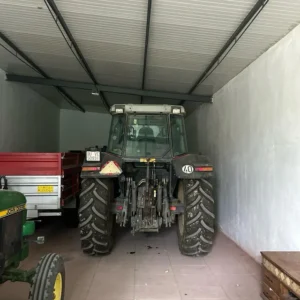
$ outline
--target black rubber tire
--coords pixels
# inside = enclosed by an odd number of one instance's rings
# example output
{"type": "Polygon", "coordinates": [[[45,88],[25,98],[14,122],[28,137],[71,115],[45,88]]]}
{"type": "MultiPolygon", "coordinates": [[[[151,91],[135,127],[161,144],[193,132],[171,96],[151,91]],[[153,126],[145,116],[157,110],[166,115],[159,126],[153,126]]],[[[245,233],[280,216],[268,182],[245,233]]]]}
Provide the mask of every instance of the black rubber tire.
{"type": "Polygon", "coordinates": [[[65,273],[64,262],[61,256],[57,254],[53,253],[49,253],[41,258],[36,268],[36,272],[34,276],[32,281],[28,299],[31,300],[51,300],[55,299],[54,290],[54,286],[56,278],[59,273],[61,274],[62,284],[62,291],[60,300],[64,300],[65,284],[65,273]]]}
{"type": "Polygon", "coordinates": [[[82,179],[82,191],[80,195],[79,224],[82,250],[85,254],[92,255],[103,255],[111,252],[114,242],[114,223],[115,217],[111,212],[111,205],[113,198],[113,181],[110,179],[82,179]]]}
{"type": "Polygon", "coordinates": [[[215,226],[214,201],[212,197],[213,187],[208,179],[202,179],[198,180],[184,180],[179,183],[178,196],[179,200],[183,202],[185,207],[185,210],[183,214],[178,216],[178,242],[181,253],[188,256],[197,256],[204,255],[210,252],[213,244],[215,226]]]}

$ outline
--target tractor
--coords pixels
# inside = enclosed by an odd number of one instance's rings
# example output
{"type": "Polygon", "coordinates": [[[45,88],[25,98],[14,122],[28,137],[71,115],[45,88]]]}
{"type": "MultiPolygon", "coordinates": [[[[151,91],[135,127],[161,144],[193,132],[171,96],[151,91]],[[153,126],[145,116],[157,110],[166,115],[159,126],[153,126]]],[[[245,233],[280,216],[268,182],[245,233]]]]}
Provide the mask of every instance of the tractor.
{"type": "Polygon", "coordinates": [[[133,234],[137,232],[158,232],[162,226],[169,227],[177,221],[178,230],[178,242],[181,253],[188,256],[199,256],[209,253],[212,247],[214,237],[215,225],[214,205],[212,180],[213,176],[213,166],[208,158],[200,154],[189,154],[187,147],[184,118],[186,110],[181,106],[165,105],[123,104],[110,107],[112,118],[108,144],[106,148],[91,148],[87,150],[81,174],[82,189],[80,194],[79,225],[82,251],[89,255],[98,255],[110,253],[114,243],[114,229],[116,223],[124,227],[128,224],[131,228],[133,234]]]}
{"type": "MultiPolygon", "coordinates": [[[[28,300],[64,300],[64,292],[65,272],[63,259],[59,255],[52,253],[43,256],[36,267],[28,270],[23,270],[19,268],[21,262],[28,257],[29,251],[29,236],[33,235],[35,231],[35,223],[32,221],[27,221],[26,202],[25,196],[19,192],[1,189],[1,183],[2,179],[0,177],[0,284],[10,281],[28,282],[31,285],[28,300]]],[[[44,238],[39,236],[36,241],[38,243],[44,243],[44,238]]]]}

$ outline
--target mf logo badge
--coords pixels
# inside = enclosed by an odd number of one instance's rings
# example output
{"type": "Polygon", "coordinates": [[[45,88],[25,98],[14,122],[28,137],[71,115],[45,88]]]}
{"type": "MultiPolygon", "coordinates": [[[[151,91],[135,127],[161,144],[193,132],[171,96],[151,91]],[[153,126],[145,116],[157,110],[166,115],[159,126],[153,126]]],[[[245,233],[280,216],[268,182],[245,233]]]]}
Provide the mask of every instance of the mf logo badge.
{"type": "Polygon", "coordinates": [[[182,167],[182,171],[187,174],[189,174],[193,173],[194,169],[193,166],[189,165],[186,165],[182,167]]]}

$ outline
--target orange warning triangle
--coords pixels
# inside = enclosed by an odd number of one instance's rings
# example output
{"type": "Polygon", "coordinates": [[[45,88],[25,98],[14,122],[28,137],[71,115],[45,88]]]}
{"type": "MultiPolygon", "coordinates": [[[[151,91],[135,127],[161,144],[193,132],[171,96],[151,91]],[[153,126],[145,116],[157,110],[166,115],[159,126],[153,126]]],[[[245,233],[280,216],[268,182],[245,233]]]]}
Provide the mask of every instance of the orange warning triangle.
{"type": "Polygon", "coordinates": [[[107,175],[113,175],[111,174],[116,175],[117,173],[117,175],[122,173],[122,171],[118,165],[114,162],[112,161],[110,161],[104,165],[100,172],[100,174],[107,175]]]}

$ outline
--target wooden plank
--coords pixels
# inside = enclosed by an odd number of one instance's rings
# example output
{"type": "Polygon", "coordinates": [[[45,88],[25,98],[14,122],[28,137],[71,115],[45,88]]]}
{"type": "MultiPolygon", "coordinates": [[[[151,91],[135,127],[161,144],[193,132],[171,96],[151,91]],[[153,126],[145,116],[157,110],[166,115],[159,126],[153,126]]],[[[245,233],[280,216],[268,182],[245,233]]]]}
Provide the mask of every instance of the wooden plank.
{"type": "Polygon", "coordinates": [[[262,271],[262,281],[269,287],[278,295],[280,295],[280,283],[279,279],[275,277],[272,273],[265,268],[263,266],[262,271]]]}
{"type": "Polygon", "coordinates": [[[264,257],[272,263],[283,272],[290,277],[299,285],[300,285],[300,252],[297,251],[293,252],[287,252],[289,251],[283,252],[270,251],[268,252],[263,252],[261,253],[263,257],[264,257]]]}
{"type": "Polygon", "coordinates": [[[272,300],[280,300],[279,296],[276,294],[274,290],[267,285],[268,284],[263,283],[262,286],[262,295],[263,295],[265,299],[272,300]]]}

